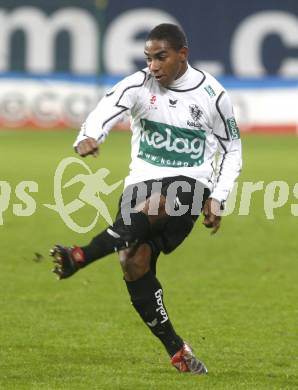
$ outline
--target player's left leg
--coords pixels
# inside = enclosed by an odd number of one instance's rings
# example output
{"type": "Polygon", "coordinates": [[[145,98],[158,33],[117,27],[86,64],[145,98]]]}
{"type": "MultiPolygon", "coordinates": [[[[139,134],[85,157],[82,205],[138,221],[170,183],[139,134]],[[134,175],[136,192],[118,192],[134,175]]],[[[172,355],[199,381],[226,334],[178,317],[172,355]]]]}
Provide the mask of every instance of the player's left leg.
{"type": "Polygon", "coordinates": [[[171,363],[178,371],[185,372],[190,372],[198,374],[206,374],[207,370],[205,366],[194,354],[192,350],[175,331],[171,322],[163,300],[163,289],[155,274],[155,269],[156,261],[160,251],[153,241],[139,245],[135,250],[124,250],[119,253],[121,266],[124,274],[124,278],[133,306],[149,329],[163,344],[171,358],[171,363]]]}
{"type": "Polygon", "coordinates": [[[175,332],[164,304],[163,299],[163,289],[155,274],[151,269],[151,264],[155,262],[152,256],[157,258],[159,253],[158,249],[153,247],[148,243],[143,243],[135,250],[128,249],[119,252],[120,263],[122,268],[126,285],[133,305],[147,326],[151,331],[163,344],[171,357],[184,346],[183,340],[175,332]]]}

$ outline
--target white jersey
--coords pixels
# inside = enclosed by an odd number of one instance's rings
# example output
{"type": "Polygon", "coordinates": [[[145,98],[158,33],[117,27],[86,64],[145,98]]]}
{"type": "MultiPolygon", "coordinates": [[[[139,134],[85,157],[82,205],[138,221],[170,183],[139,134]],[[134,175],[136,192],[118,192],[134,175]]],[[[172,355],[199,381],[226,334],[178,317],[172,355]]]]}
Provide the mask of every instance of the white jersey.
{"type": "Polygon", "coordinates": [[[210,196],[220,201],[226,200],[241,170],[241,144],[239,132],[234,116],[232,106],[226,91],[219,82],[206,72],[197,70],[188,65],[187,71],[178,79],[166,88],[160,85],[150,74],[147,68],[123,79],[112,88],[89,115],[83,125],[74,146],[87,137],[91,137],[102,143],[115,124],[129,112],[131,117],[132,141],[130,172],[125,181],[125,186],[150,179],[157,179],[182,175],[196,179],[206,185],[212,192],[210,196]]]}

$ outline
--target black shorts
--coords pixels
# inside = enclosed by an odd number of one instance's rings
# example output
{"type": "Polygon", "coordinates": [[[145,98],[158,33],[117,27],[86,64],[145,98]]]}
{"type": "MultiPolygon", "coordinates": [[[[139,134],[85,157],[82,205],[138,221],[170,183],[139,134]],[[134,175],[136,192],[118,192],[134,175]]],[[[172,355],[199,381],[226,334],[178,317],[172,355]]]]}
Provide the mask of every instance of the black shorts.
{"type": "Polygon", "coordinates": [[[153,194],[160,192],[166,199],[166,204],[167,216],[157,223],[152,226],[150,236],[147,241],[150,245],[153,251],[157,256],[161,251],[166,254],[171,252],[181,244],[191,231],[201,211],[206,200],[210,194],[210,190],[201,183],[194,179],[183,176],[177,176],[173,177],[167,177],[156,180],[150,180],[128,186],[124,191],[119,201],[119,209],[116,218],[123,216],[128,211],[135,207],[139,203],[147,199],[153,194]]]}

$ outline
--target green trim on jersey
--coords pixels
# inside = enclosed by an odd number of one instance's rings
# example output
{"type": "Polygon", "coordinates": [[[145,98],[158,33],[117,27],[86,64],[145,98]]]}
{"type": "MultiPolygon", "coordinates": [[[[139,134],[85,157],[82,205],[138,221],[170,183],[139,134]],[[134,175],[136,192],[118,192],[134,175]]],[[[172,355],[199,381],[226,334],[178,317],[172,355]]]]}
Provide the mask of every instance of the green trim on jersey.
{"type": "Polygon", "coordinates": [[[215,91],[214,90],[211,86],[212,85],[208,85],[205,87],[204,88],[210,97],[215,97],[216,95],[215,91]]]}
{"type": "Polygon", "coordinates": [[[176,167],[191,167],[200,165],[204,162],[204,158],[206,135],[203,129],[195,130],[178,127],[145,119],[141,119],[142,130],[141,131],[141,138],[139,147],[138,158],[142,159],[151,164],[159,166],[176,167]]]}
{"type": "Polygon", "coordinates": [[[234,117],[227,119],[228,131],[229,129],[230,136],[232,140],[235,140],[240,138],[240,132],[235,119],[234,117]]]}

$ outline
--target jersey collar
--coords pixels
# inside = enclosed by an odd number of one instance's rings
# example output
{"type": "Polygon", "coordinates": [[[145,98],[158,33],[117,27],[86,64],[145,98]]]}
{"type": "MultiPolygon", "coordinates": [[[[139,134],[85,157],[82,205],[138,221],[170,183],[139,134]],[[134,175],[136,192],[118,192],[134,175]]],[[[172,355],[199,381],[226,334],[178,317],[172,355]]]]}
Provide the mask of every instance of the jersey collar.
{"type": "Polygon", "coordinates": [[[180,77],[172,82],[167,88],[167,89],[172,90],[178,92],[185,92],[196,89],[197,88],[203,83],[206,77],[204,73],[202,71],[194,69],[188,63],[188,66],[186,72],[180,77]]]}

